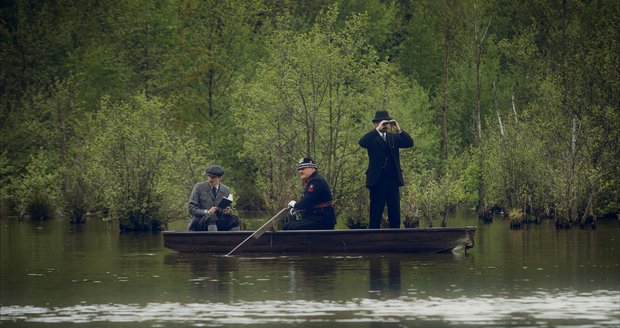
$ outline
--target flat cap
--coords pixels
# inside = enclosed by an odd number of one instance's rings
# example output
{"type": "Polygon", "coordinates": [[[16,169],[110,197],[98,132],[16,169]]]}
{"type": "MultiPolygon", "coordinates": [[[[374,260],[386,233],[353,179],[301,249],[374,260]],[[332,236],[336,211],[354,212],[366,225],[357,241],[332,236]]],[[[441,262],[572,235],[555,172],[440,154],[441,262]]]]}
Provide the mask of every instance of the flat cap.
{"type": "Polygon", "coordinates": [[[211,165],[207,167],[205,172],[206,174],[207,175],[220,177],[224,175],[224,168],[219,165],[211,165]]]}

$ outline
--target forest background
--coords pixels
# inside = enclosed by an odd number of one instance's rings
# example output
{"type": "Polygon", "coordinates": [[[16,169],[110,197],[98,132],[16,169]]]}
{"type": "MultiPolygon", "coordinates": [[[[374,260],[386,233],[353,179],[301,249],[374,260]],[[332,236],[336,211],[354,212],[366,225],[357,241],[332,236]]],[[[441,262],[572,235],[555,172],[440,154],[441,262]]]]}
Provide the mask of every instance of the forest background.
{"type": "Polygon", "coordinates": [[[204,179],[205,166],[218,163],[226,169],[224,183],[232,187],[238,209],[275,211],[302,193],[295,169],[297,159],[311,155],[333,188],[340,226],[363,227],[367,222],[368,195],[363,183],[367,157],[356,141],[372,127],[371,120],[376,110],[387,110],[414,139],[416,147],[401,151],[406,186],[401,189],[405,226],[444,225],[447,213],[457,205],[476,206],[480,218],[489,221],[494,210],[515,222],[554,219],[558,227],[590,226],[601,216],[617,216],[620,209],[620,2],[613,0],[534,0],[522,1],[432,0],[404,1],[354,0],[234,0],[118,1],[14,0],[0,4],[0,104],[0,181],[0,215],[29,215],[33,218],[66,217],[77,224],[93,213],[104,213],[117,222],[121,230],[161,230],[170,220],[187,219],[187,201],[193,184],[204,179]]]}

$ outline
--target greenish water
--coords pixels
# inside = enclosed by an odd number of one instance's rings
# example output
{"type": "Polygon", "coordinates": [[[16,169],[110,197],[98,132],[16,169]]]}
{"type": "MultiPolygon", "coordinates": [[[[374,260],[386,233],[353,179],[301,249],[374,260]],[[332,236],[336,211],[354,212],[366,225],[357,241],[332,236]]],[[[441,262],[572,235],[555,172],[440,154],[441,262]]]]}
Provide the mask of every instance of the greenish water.
{"type": "MultiPolygon", "coordinates": [[[[180,254],[164,248],[161,234],[119,234],[115,224],[94,220],[76,227],[63,220],[36,221],[1,218],[0,323],[1,327],[57,327],[78,326],[101,327],[299,327],[442,327],[446,326],[497,327],[620,327],[620,230],[617,221],[599,221],[598,229],[555,231],[552,222],[528,226],[513,232],[502,219],[482,226],[469,211],[461,211],[449,221],[449,226],[478,225],[474,247],[466,254],[435,254],[343,256],[248,256],[228,257],[199,254],[180,254]]],[[[183,230],[187,222],[178,221],[171,224],[170,230],[183,230]]],[[[271,215],[253,221],[251,226],[257,226],[271,215]]]]}

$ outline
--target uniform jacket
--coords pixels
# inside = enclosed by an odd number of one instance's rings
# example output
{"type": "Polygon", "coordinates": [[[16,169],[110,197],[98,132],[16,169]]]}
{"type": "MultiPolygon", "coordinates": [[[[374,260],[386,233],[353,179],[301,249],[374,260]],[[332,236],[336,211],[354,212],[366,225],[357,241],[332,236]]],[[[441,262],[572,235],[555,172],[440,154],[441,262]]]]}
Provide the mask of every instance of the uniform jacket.
{"type": "MultiPolygon", "coordinates": [[[[217,191],[216,197],[214,197],[212,189],[213,187],[206,181],[195,184],[190,197],[188,210],[191,218],[200,218],[204,216],[204,210],[207,210],[214,206],[218,205],[222,198],[227,197],[230,193],[230,188],[220,182],[218,193],[217,191]]],[[[221,210],[210,215],[214,215],[220,216],[223,214],[221,210]]]]}
{"type": "Polygon", "coordinates": [[[386,165],[388,160],[393,160],[397,170],[397,174],[400,186],[404,186],[404,180],[400,163],[400,158],[399,149],[412,147],[415,144],[409,134],[401,130],[401,134],[387,132],[385,142],[377,130],[373,129],[362,137],[359,141],[359,145],[367,150],[369,162],[366,172],[366,186],[370,187],[376,184],[381,174],[382,170],[386,165]]]}
{"type": "Polygon", "coordinates": [[[317,205],[332,201],[333,197],[328,184],[324,177],[322,177],[316,170],[308,179],[305,184],[302,198],[294,205],[295,210],[303,210],[308,212],[316,208],[317,205]]]}

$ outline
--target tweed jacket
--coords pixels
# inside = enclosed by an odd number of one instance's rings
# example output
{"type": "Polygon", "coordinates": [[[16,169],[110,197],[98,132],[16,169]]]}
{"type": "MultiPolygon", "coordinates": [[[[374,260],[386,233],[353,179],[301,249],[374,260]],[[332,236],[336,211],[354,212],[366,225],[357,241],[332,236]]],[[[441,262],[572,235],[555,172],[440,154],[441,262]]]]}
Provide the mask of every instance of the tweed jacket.
{"type": "MultiPolygon", "coordinates": [[[[227,197],[230,193],[230,188],[223,184],[221,182],[215,198],[212,189],[213,187],[206,181],[195,184],[190,197],[188,210],[191,218],[199,218],[205,216],[204,210],[207,210],[214,206],[218,205],[222,198],[227,197]]],[[[222,211],[218,211],[210,215],[222,216],[222,211]]]]}

